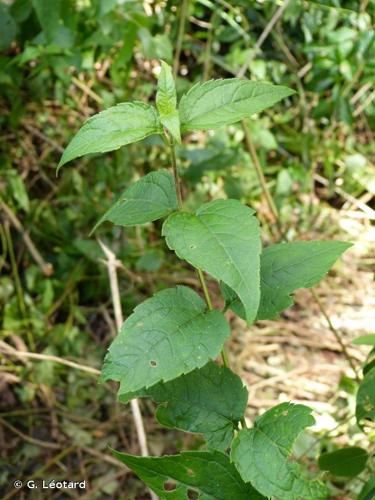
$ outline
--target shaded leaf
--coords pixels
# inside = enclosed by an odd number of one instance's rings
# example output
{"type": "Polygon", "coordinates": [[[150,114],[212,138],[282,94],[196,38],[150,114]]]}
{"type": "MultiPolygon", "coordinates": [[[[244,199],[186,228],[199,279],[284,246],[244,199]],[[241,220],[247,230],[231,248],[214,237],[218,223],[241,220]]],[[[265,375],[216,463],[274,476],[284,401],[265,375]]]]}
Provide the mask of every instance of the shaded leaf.
{"type": "MultiPolygon", "coordinates": [[[[190,432],[203,434],[209,446],[223,451],[228,448],[233,438],[234,430],[244,414],[247,402],[248,393],[240,378],[227,368],[210,361],[208,364],[176,379],[164,383],[160,383],[148,389],[139,392],[132,397],[141,397],[150,396],[156,403],[166,403],[158,407],[156,415],[159,422],[168,427],[173,427],[190,432]]],[[[127,395],[125,399],[129,399],[127,395]]]]}
{"type": "Polygon", "coordinates": [[[320,481],[311,481],[304,478],[299,464],[290,460],[292,445],[302,430],[314,424],[315,420],[311,415],[311,409],[305,406],[286,403],[281,403],[257,418],[252,429],[242,429],[233,441],[231,457],[244,481],[249,482],[266,497],[275,497],[282,500],[312,499],[327,498],[328,490],[320,481]]]}
{"type": "Polygon", "coordinates": [[[177,100],[175,84],[171,67],[163,61],[161,61],[161,69],[158,80],[158,85],[156,97],[156,105],[159,115],[160,121],[171,134],[174,139],[177,143],[181,143],[179,114],[176,108],[177,100]]]}
{"type": "Polygon", "coordinates": [[[267,83],[257,82],[235,78],[230,79],[214,80],[194,85],[181,99],[179,106],[179,112],[182,131],[212,129],[237,122],[263,110],[273,105],[282,99],[294,93],[292,89],[267,83]]]}
{"type": "Polygon", "coordinates": [[[319,466],[321,470],[325,470],[336,476],[353,477],[361,473],[365,468],[368,457],[368,453],[363,448],[357,447],[348,447],[339,449],[329,453],[322,454],[319,458],[319,466]]]}
{"type": "Polygon", "coordinates": [[[141,224],[157,220],[167,215],[177,209],[178,205],[173,175],[165,170],[159,170],[150,173],[140,179],[125,190],[114,204],[101,218],[92,230],[92,232],[103,222],[107,220],[116,225],[123,226],[132,226],[137,224],[141,224]]]}
{"type": "MultiPolygon", "coordinates": [[[[306,242],[283,243],[272,245],[264,249],[260,258],[260,278],[261,296],[256,320],[276,319],[279,313],[293,304],[293,298],[290,294],[301,288],[310,288],[320,281],[342,253],[351,246],[351,243],[336,241],[314,241],[306,242]]],[[[226,288],[221,287],[228,307],[241,317],[245,317],[243,309],[236,295],[226,288]]]]}
{"type": "Polygon", "coordinates": [[[264,498],[250,485],[244,483],[235,468],[231,463],[228,456],[218,451],[195,451],[183,452],[178,455],[159,457],[138,457],[114,451],[114,455],[138,475],[161,499],[185,500],[189,498],[188,492],[193,491],[200,494],[198,499],[205,500],[256,500],[264,498]],[[164,486],[169,484],[173,489],[168,491],[164,486]]]}
{"type": "Polygon", "coordinates": [[[178,257],[207,272],[215,278],[224,282],[236,292],[245,308],[246,319],[249,323],[254,320],[259,303],[260,292],[259,287],[259,258],[261,247],[259,228],[259,223],[253,214],[253,210],[236,200],[218,200],[202,205],[195,214],[183,212],[172,213],[164,223],[162,232],[166,239],[168,247],[174,250],[178,257]]]}
{"type": "Polygon", "coordinates": [[[229,327],[223,315],[217,310],[207,311],[204,301],[192,290],[184,286],[180,286],[161,291],[135,308],[133,314],[125,321],[119,334],[112,343],[103,365],[102,376],[104,380],[114,380],[120,382],[119,396],[152,386],[158,382],[171,380],[204,365],[219,354],[225,341],[230,334],[229,327]]]}
{"type": "Polygon", "coordinates": [[[57,168],[61,168],[66,163],[74,159],[90,153],[101,153],[118,149],[122,146],[141,140],[153,134],[162,133],[162,128],[157,115],[155,108],[149,105],[139,102],[120,103],[101,112],[88,119],[82,127],[73,138],[65,150],[57,168]]]}
{"type": "Polygon", "coordinates": [[[356,402],[356,416],[358,424],[361,425],[362,420],[367,419],[371,420],[375,419],[375,368],[371,368],[366,374],[360,385],[357,393],[356,402]]]}

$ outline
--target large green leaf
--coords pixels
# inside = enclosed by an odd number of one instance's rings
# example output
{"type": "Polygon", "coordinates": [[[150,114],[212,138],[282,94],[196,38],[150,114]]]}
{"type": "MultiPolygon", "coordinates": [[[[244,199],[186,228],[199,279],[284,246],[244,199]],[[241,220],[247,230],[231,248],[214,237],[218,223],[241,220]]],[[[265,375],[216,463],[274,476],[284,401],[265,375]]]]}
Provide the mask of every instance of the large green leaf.
{"type": "Polygon", "coordinates": [[[212,129],[237,122],[269,107],[286,97],[294,93],[292,89],[267,83],[244,80],[236,78],[216,80],[196,84],[180,99],[179,110],[182,131],[212,129]]]}
{"type": "Polygon", "coordinates": [[[258,308],[260,295],[259,284],[259,258],[261,247],[259,228],[259,224],[251,209],[236,200],[217,200],[201,206],[195,214],[183,212],[177,212],[170,215],[163,225],[163,234],[166,238],[167,245],[176,252],[178,256],[194,266],[207,272],[217,279],[221,280],[237,293],[245,309],[246,318],[249,323],[254,320],[258,308]]]}
{"type": "Polygon", "coordinates": [[[137,474],[161,499],[186,500],[191,497],[187,493],[192,492],[198,493],[200,500],[259,500],[264,498],[249,484],[244,483],[235,468],[231,463],[228,456],[218,451],[197,451],[183,452],[179,455],[159,457],[139,457],[114,451],[115,456],[137,474]]]}
{"type": "Polygon", "coordinates": [[[290,460],[290,456],[293,443],[303,429],[314,424],[314,419],[311,415],[311,409],[305,406],[283,403],[273,408],[257,418],[252,429],[242,429],[233,441],[231,457],[244,481],[249,482],[266,497],[275,497],[281,500],[292,500],[309,499],[314,500],[327,497],[328,492],[326,487],[318,481],[311,481],[304,478],[299,464],[290,460]]]}
{"type": "Polygon", "coordinates": [[[68,145],[63,154],[58,166],[59,168],[69,161],[87,154],[94,153],[101,153],[117,149],[123,146],[143,139],[150,135],[155,134],[162,133],[162,128],[157,115],[155,108],[149,105],[139,102],[129,102],[127,103],[122,103],[103,111],[87,120],[68,145]]]}
{"type": "MultiPolygon", "coordinates": [[[[281,311],[293,304],[293,298],[290,294],[301,288],[309,288],[315,285],[328,271],[342,253],[351,246],[351,243],[336,241],[312,241],[308,242],[299,242],[275,244],[263,249],[260,260],[261,265],[260,276],[261,296],[256,320],[275,319],[281,311]]],[[[243,309],[237,297],[227,288],[221,287],[228,306],[234,310],[240,317],[245,318],[243,309]]]]}
{"type": "Polygon", "coordinates": [[[176,90],[171,67],[163,61],[161,63],[161,69],[158,80],[158,85],[156,97],[156,105],[159,115],[160,121],[171,134],[174,139],[179,143],[181,142],[180,131],[180,126],[179,115],[176,107],[177,101],[176,90]]]}
{"type": "Polygon", "coordinates": [[[94,228],[93,231],[103,222],[107,220],[116,225],[125,226],[131,226],[150,222],[162,218],[177,209],[178,205],[175,187],[175,182],[172,174],[165,170],[159,170],[150,173],[143,177],[125,190],[119,198],[109,210],[103,215],[94,228]]]}
{"type": "MultiPolygon", "coordinates": [[[[156,403],[164,403],[158,407],[156,416],[159,422],[165,426],[178,428],[185,431],[203,434],[209,446],[223,451],[228,448],[233,438],[234,430],[244,414],[247,402],[248,393],[240,378],[227,368],[210,361],[208,364],[176,379],[158,384],[148,389],[139,392],[133,397],[140,397],[151,396],[156,403]]],[[[129,399],[127,394],[125,399],[129,399]]]]}
{"type": "Polygon", "coordinates": [[[357,393],[356,402],[356,416],[358,424],[361,425],[363,419],[374,420],[375,418],[375,368],[371,368],[366,374],[360,385],[357,393]]]}
{"type": "Polygon", "coordinates": [[[134,392],[162,381],[171,380],[204,365],[219,354],[225,341],[230,334],[229,327],[223,315],[217,310],[207,311],[204,301],[192,290],[184,286],[180,286],[159,292],[136,307],[133,313],[124,323],[120,333],[111,345],[105,359],[102,374],[104,380],[112,379],[120,382],[119,395],[134,392]]]}
{"type": "Polygon", "coordinates": [[[358,475],[365,469],[368,458],[368,453],[363,448],[357,447],[348,447],[340,449],[331,452],[322,454],[319,458],[319,466],[321,470],[326,470],[336,476],[353,477],[358,475]]]}

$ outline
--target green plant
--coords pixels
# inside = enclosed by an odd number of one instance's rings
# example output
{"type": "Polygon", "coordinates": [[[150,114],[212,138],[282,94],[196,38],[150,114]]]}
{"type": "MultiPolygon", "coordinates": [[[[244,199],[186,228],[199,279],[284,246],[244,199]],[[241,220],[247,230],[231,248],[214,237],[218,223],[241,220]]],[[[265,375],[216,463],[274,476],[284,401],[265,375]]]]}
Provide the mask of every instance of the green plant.
{"type": "MultiPolygon", "coordinates": [[[[256,419],[252,428],[248,428],[244,415],[248,394],[239,377],[231,371],[225,349],[231,331],[223,312],[230,308],[251,325],[256,319],[272,319],[294,302],[291,295],[297,288],[314,286],[351,244],[337,241],[313,241],[272,245],[262,250],[259,224],[252,209],[235,200],[219,199],[204,204],[193,214],[183,207],[183,191],[176,162],[175,143],[180,144],[182,133],[216,128],[237,122],[263,110],[294,93],[290,88],[240,79],[214,80],[193,86],[181,99],[178,107],[174,80],[170,66],[162,62],[156,96],[156,107],[139,102],[123,103],[99,113],[87,121],[66,148],[58,167],[82,155],[111,151],[154,134],[161,134],[170,150],[172,171],[158,170],[143,177],[125,191],[94,227],[107,220],[124,227],[147,223],[166,217],[162,231],[168,247],[197,270],[205,301],[193,289],[183,286],[162,290],[136,307],[111,345],[103,365],[102,379],[119,381],[118,399],[124,404],[136,397],[151,397],[158,405],[156,419],[164,426],[204,435],[207,445],[206,451],[187,451],[175,456],[155,457],[138,457],[114,451],[116,456],[135,472],[161,498],[187,498],[191,492],[199,493],[199,498],[240,499],[275,497],[282,499],[302,498],[311,499],[326,498],[330,490],[318,479],[308,479],[299,464],[291,459],[292,446],[300,432],[315,423],[309,407],[283,402],[256,419]],[[213,307],[204,273],[208,274],[220,283],[225,302],[224,311],[213,307]],[[214,361],[221,355],[223,366],[214,361]]],[[[363,452],[359,460],[366,462],[363,452]]]]}

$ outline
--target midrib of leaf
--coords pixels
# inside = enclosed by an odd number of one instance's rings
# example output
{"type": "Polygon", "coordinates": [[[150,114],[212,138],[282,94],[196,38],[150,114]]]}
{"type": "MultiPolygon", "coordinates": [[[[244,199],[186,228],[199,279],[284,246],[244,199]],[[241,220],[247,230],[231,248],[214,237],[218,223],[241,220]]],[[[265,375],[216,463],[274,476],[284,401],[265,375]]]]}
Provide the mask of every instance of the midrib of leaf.
{"type": "MultiPolygon", "coordinates": [[[[238,100],[234,102],[234,95],[242,89],[243,85],[242,85],[235,90],[232,97],[232,102],[223,104],[220,106],[206,110],[205,113],[214,111],[215,112],[221,111],[227,108],[231,110],[231,106],[235,105],[240,104],[251,99],[257,98],[262,96],[264,94],[254,95],[256,88],[251,89],[251,95],[238,100]]],[[[203,113],[199,114],[199,103],[202,99],[207,99],[208,94],[213,92],[218,89],[214,87],[206,92],[203,96],[199,96],[196,100],[195,106],[191,108],[187,115],[186,115],[188,119],[185,121],[189,122],[202,116],[203,113]],[[198,110],[196,114],[194,114],[195,109],[198,110]]],[[[272,89],[272,87],[270,84],[271,93],[275,93],[276,89],[272,89]]],[[[182,130],[185,130],[185,124],[181,125],[182,130]]],[[[190,93],[188,92],[186,96],[190,93]]],[[[270,95],[268,93],[267,97],[270,95]]]]}
{"type": "MultiPolygon", "coordinates": [[[[249,287],[248,286],[248,285],[241,275],[241,272],[233,260],[223,244],[221,242],[218,237],[213,233],[211,231],[205,222],[198,216],[196,216],[198,219],[207,230],[222,249],[235,269],[238,276],[240,280],[240,285],[245,284],[245,289],[246,287],[247,292],[251,292],[249,287]]],[[[232,220],[231,216],[226,218],[232,220]]],[[[229,234],[228,236],[233,236],[229,234]]],[[[225,233],[220,233],[223,234],[227,234],[225,233]]]]}

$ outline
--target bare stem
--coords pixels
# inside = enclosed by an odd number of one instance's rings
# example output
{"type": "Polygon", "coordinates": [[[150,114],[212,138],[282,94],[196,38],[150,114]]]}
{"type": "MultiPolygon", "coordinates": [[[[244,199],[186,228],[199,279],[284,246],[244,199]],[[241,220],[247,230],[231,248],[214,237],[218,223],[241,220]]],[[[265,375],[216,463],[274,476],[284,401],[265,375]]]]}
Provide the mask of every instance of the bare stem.
{"type": "Polygon", "coordinates": [[[277,227],[278,232],[280,237],[283,237],[283,231],[280,222],[279,213],[269,190],[267,184],[254,144],[249,130],[247,124],[244,119],[242,122],[242,127],[244,132],[245,142],[246,148],[251,158],[255,168],[262,191],[266,199],[269,209],[272,214],[277,227]]]}
{"type": "Polygon", "coordinates": [[[182,46],[183,39],[185,31],[185,26],[188,9],[189,0],[182,0],[180,11],[180,20],[177,40],[173,66],[173,73],[175,77],[177,77],[179,66],[180,57],[182,46]]]}
{"type": "Polygon", "coordinates": [[[334,326],[320,299],[318,295],[313,288],[310,291],[312,296],[317,304],[328,325],[329,328],[335,337],[337,341],[341,348],[343,354],[347,360],[355,375],[356,380],[359,381],[360,379],[355,365],[352,358],[347,349],[346,346],[342,340],[340,333],[334,326]]]}
{"type": "MultiPolygon", "coordinates": [[[[105,263],[107,267],[115,316],[115,319],[117,330],[120,331],[123,321],[117,273],[117,268],[120,264],[116,258],[115,254],[100,240],[98,240],[101,247],[107,259],[105,263]]],[[[142,456],[149,456],[146,435],[138,399],[131,399],[131,407],[133,418],[135,425],[139,444],[142,456]]],[[[150,490],[149,491],[152,500],[157,500],[158,497],[150,490]]]]}

